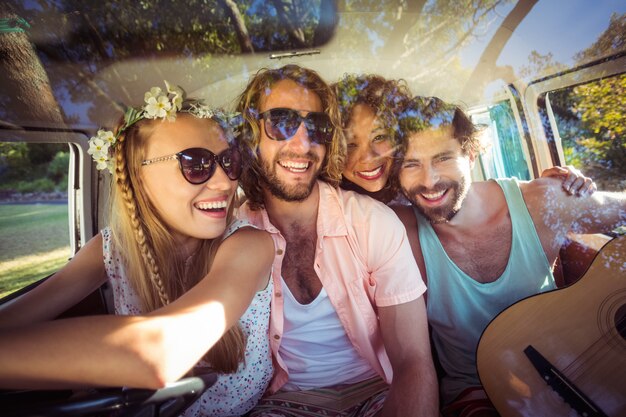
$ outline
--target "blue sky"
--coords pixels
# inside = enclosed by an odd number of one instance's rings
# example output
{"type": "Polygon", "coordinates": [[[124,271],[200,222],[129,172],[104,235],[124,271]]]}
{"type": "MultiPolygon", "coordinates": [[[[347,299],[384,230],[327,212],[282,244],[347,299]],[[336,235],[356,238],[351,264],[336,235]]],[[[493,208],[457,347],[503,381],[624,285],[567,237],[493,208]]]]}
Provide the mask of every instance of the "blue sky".
{"type": "MultiPolygon", "coordinates": [[[[603,1],[585,0],[540,0],[520,24],[513,35],[509,40],[498,60],[498,65],[511,65],[516,69],[525,64],[531,51],[535,50],[543,55],[552,53],[556,61],[566,64],[571,63],[574,55],[578,52],[590,46],[608,26],[612,12],[622,14],[626,12],[626,1],[610,0],[603,1]]],[[[464,62],[470,63],[478,59],[483,48],[489,41],[502,20],[498,20],[477,44],[470,46],[463,56],[464,62]]],[[[512,8],[513,4],[497,10],[498,14],[504,18],[512,8]]]]}

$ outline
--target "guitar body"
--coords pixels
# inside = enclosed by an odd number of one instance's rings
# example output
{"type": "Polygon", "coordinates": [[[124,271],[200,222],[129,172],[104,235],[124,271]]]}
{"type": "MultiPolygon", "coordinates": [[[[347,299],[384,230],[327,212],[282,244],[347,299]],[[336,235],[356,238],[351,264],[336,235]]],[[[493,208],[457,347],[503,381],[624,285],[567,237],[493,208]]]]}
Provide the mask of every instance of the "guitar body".
{"type": "Polygon", "coordinates": [[[626,417],[626,289],[626,236],[621,236],[608,242],[597,255],[585,275],[577,282],[569,287],[540,294],[521,300],[498,315],[483,332],[477,351],[477,366],[480,379],[489,397],[502,417],[519,416],[578,416],[577,412],[558,395],[543,379],[523,351],[530,345],[541,354],[605,414],[611,417],[626,417]]]}

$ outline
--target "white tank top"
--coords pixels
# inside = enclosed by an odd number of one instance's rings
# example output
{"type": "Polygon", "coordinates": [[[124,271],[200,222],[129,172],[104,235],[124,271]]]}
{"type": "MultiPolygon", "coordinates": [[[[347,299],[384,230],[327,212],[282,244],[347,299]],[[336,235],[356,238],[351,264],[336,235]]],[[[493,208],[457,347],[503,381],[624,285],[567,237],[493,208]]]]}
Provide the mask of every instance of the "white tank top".
{"type": "MultiPolygon", "coordinates": [[[[182,415],[186,417],[197,416],[227,417],[245,414],[255,406],[265,392],[273,374],[273,368],[269,343],[269,328],[270,306],[273,288],[273,281],[271,277],[265,290],[257,292],[248,308],[238,321],[246,338],[245,361],[241,363],[237,372],[229,374],[219,374],[217,382],[206,391],[182,415]]],[[[112,288],[114,297],[115,313],[121,315],[138,315],[143,314],[139,297],[127,276],[120,251],[114,246],[110,229],[106,228],[102,231],[105,268],[112,288]]],[[[252,225],[240,220],[235,220],[226,230],[224,238],[230,235],[240,228],[252,225]]],[[[210,366],[206,361],[200,360],[197,366],[202,368],[210,366]]]]}
{"type": "Polygon", "coordinates": [[[304,390],[325,387],[333,385],[354,383],[362,381],[377,375],[367,361],[358,354],[347,336],[336,312],[330,301],[324,287],[316,298],[309,304],[303,305],[297,301],[281,277],[284,297],[284,332],[279,351],[289,371],[289,379],[283,390],[304,390]]]}

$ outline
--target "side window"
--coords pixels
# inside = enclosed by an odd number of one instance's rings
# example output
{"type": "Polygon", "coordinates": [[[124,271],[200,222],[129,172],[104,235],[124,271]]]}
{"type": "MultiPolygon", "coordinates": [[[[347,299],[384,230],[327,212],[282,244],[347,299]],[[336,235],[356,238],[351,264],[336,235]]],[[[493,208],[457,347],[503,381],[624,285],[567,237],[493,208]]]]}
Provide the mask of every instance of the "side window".
{"type": "Polygon", "coordinates": [[[484,153],[480,156],[478,163],[483,179],[509,177],[515,176],[521,180],[530,180],[529,158],[527,149],[524,143],[509,100],[503,100],[491,106],[471,112],[472,121],[484,130],[481,134],[484,142],[487,147],[484,153]]]}
{"type": "Polygon", "coordinates": [[[623,191],[626,187],[626,73],[588,83],[549,92],[547,96],[554,119],[557,132],[555,132],[556,140],[560,140],[564,160],[566,164],[574,166],[595,180],[600,190],[615,191],[623,191]]]}
{"type": "Polygon", "coordinates": [[[68,177],[70,162],[69,144],[55,143],[0,142],[0,299],[56,271],[66,263],[71,255],[68,195],[68,177]]]}

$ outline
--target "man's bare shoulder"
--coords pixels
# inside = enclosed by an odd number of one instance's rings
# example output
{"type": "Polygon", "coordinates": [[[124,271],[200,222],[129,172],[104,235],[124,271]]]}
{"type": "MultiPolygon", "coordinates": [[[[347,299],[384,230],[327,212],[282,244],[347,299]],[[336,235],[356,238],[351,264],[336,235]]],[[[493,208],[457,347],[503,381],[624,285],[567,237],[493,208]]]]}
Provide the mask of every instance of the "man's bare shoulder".
{"type": "Polygon", "coordinates": [[[412,229],[417,229],[417,221],[415,218],[415,214],[413,211],[413,206],[399,205],[389,206],[396,214],[404,226],[407,230],[412,229]]]}
{"type": "Polygon", "coordinates": [[[520,189],[527,207],[530,211],[548,208],[554,209],[558,208],[563,209],[567,207],[569,202],[575,202],[576,198],[569,195],[562,189],[562,180],[555,178],[538,178],[531,181],[520,182],[520,189]]]}
{"type": "Polygon", "coordinates": [[[544,196],[553,195],[556,191],[565,196],[565,192],[563,190],[563,181],[559,178],[544,177],[540,178],[537,178],[531,181],[519,181],[520,189],[525,198],[527,196],[544,196]]]}

